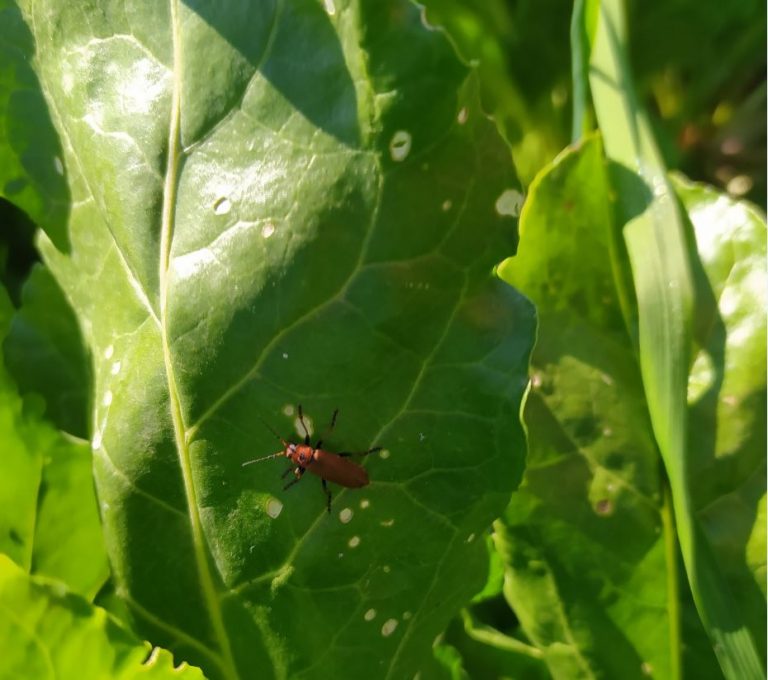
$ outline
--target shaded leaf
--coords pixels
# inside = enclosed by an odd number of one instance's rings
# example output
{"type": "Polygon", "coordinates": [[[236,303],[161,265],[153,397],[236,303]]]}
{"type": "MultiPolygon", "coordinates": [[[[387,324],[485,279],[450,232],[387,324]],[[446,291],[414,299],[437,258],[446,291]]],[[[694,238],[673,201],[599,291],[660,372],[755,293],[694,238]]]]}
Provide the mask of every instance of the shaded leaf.
{"type": "Polygon", "coordinates": [[[425,20],[446,29],[462,56],[477,67],[485,108],[492,114],[510,143],[518,172],[524,185],[528,185],[542,165],[550,161],[568,140],[569,104],[567,56],[568,46],[568,20],[571,4],[570,0],[519,0],[512,2],[501,0],[424,0],[425,20]]]}
{"type": "Polygon", "coordinates": [[[88,360],[74,313],[47,268],[37,265],[23,287],[21,306],[15,315],[8,336],[3,344],[6,365],[22,393],[33,392],[42,395],[46,402],[45,415],[61,429],[82,438],[88,436],[88,395],[90,384],[88,360]]]}
{"type": "Polygon", "coordinates": [[[442,33],[425,30],[416,9],[406,2],[302,2],[254,3],[222,10],[212,3],[82,7],[56,1],[23,4],[38,46],[37,67],[66,150],[72,196],[71,256],[42,241],[43,255],[75,308],[95,362],[93,432],[97,484],[116,583],[146,635],[201,665],[210,677],[407,677],[417,670],[451,615],[482,587],[488,553],[478,537],[502,510],[522,471],[522,434],[517,417],[534,325],[530,304],[491,274],[494,263],[515,249],[519,188],[506,147],[478,107],[475,78],[462,66],[442,33]],[[283,494],[278,463],[242,468],[243,461],[274,452],[275,441],[262,420],[288,438],[295,425],[295,403],[302,402],[315,434],[339,406],[338,428],[324,440],[331,452],[385,446],[384,455],[364,461],[373,484],[363,491],[334,490],[333,514],[328,518],[318,479],[309,479],[283,494]]]}
{"type": "Polygon", "coordinates": [[[465,610],[462,614],[461,621],[452,622],[445,636],[445,641],[451,644],[459,654],[470,678],[523,678],[527,680],[546,679],[551,677],[543,658],[544,656],[538,648],[477,621],[471,613],[465,610]]]}

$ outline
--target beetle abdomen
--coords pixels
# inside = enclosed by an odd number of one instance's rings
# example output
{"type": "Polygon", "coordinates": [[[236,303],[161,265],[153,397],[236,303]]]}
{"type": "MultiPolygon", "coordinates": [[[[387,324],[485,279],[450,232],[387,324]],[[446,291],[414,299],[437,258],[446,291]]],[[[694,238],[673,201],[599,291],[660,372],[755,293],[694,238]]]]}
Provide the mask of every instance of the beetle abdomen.
{"type": "Polygon", "coordinates": [[[326,480],[347,488],[359,488],[369,485],[368,472],[361,466],[344,457],[319,449],[315,449],[313,457],[313,462],[306,467],[308,471],[326,480]]]}

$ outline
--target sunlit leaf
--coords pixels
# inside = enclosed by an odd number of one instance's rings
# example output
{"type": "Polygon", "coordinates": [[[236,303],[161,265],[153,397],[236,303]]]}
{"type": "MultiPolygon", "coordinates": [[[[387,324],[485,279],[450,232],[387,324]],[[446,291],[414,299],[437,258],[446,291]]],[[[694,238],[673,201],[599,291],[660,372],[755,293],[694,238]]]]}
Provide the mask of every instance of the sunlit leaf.
{"type": "Polygon", "coordinates": [[[479,107],[475,78],[460,62],[444,34],[423,27],[416,7],[401,1],[252,3],[221,9],[216,3],[77,4],[51,1],[22,4],[38,48],[35,64],[61,137],[73,200],[69,231],[71,254],[43,240],[43,255],[77,313],[95,363],[92,441],[102,516],[118,592],[128,602],[143,634],[200,665],[210,677],[411,677],[450,617],[481,588],[488,569],[483,533],[502,510],[523,469],[523,441],[518,416],[534,322],[530,303],[491,274],[494,264],[514,251],[521,194],[507,148],[479,107]],[[330,450],[386,449],[363,460],[373,483],[361,492],[333,488],[333,513],[328,517],[319,480],[311,477],[284,493],[283,466],[273,460],[243,469],[242,462],[274,452],[278,444],[265,425],[295,439],[296,403],[302,403],[316,437],[338,406],[338,426],[323,441],[330,450]]]}
{"type": "MultiPolygon", "coordinates": [[[[93,486],[90,451],[86,442],[74,440],[55,431],[34,407],[34,402],[24,403],[14,384],[0,363],[0,440],[3,446],[0,461],[0,550],[29,572],[53,577],[62,581],[71,589],[89,598],[93,597],[107,578],[108,568],[93,486]]],[[[4,291],[0,290],[0,339],[10,326],[12,309],[4,291]]]]}
{"type": "Polygon", "coordinates": [[[674,540],[660,486],[659,465],[632,343],[624,327],[621,304],[614,283],[615,258],[607,171],[599,138],[592,137],[581,146],[565,153],[532,184],[521,222],[520,254],[504,263],[500,274],[535,301],[539,315],[538,341],[532,357],[532,384],[524,412],[530,446],[525,481],[496,528],[497,544],[508,567],[505,592],[528,637],[540,650],[554,678],[601,677],[642,678],[648,671],[666,678],[682,644],[674,627],[679,605],[669,580],[676,572],[674,540]]]}
{"type": "Polygon", "coordinates": [[[681,179],[675,181],[676,190],[690,216],[702,268],[697,284],[699,307],[695,332],[697,347],[688,381],[689,420],[693,501],[704,530],[729,583],[736,609],[741,613],[764,656],[766,635],[765,603],[766,587],[765,457],[766,447],[766,284],[766,218],[747,203],[734,201],[716,190],[681,179]]]}
{"type": "MultiPolygon", "coordinates": [[[[598,121],[604,137],[607,157],[612,161],[612,184],[617,193],[617,211],[632,269],[633,285],[637,301],[637,341],[640,365],[651,422],[669,481],[675,513],[675,525],[690,587],[700,615],[726,677],[740,680],[765,676],[755,642],[742,612],[733,607],[727,581],[695,512],[692,477],[695,468],[688,426],[687,390],[697,298],[694,280],[697,258],[688,240],[685,223],[642,108],[637,101],[628,64],[624,4],[621,0],[601,1],[590,66],[591,87],[598,121]]],[[[634,325],[635,320],[630,314],[628,321],[634,325]]]]}
{"type": "Polygon", "coordinates": [[[1,661],[0,678],[77,678],[81,680],[99,680],[106,677],[116,680],[135,678],[163,680],[204,680],[200,670],[184,664],[175,669],[171,654],[137,639],[116,624],[102,609],[92,606],[82,598],[69,592],[59,582],[38,578],[30,578],[6,556],[0,554],[0,655],[1,661]]]}

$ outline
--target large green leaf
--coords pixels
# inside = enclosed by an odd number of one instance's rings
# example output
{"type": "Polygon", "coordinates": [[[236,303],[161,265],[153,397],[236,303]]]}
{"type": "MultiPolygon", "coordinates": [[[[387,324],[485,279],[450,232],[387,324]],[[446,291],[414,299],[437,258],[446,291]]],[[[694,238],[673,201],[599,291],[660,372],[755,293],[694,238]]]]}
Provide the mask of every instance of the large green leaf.
{"type": "Polygon", "coordinates": [[[612,180],[618,196],[617,210],[631,266],[638,313],[627,320],[637,324],[637,341],[640,365],[651,422],[669,481],[675,513],[675,524],[691,591],[703,623],[710,636],[722,668],[728,678],[763,678],[764,673],[754,640],[743,614],[733,608],[727,581],[695,513],[692,495],[695,462],[690,445],[686,396],[696,300],[694,277],[697,260],[687,236],[684,220],[665,173],[665,169],[642,108],[637,101],[627,60],[624,3],[620,0],[594,1],[600,6],[590,64],[590,81],[597,118],[604,136],[607,157],[614,163],[612,180]]]}
{"type": "Polygon", "coordinates": [[[151,679],[202,680],[203,676],[199,669],[183,664],[175,668],[170,653],[138,640],[115,623],[104,610],[93,606],[55,581],[29,577],[5,555],[0,556],[0,678],[11,680],[18,678],[76,678],[83,680],[109,678],[116,680],[135,678],[151,679]]]}
{"type": "MultiPolygon", "coordinates": [[[[93,486],[90,451],[87,442],[72,439],[57,432],[40,417],[34,401],[22,401],[15,386],[0,362],[0,440],[3,446],[0,461],[0,552],[5,553],[27,571],[59,579],[76,592],[92,599],[108,576],[107,561],[93,486]]],[[[4,290],[0,289],[0,338],[4,336],[10,324],[12,309],[4,290]]]]}
{"type": "Polygon", "coordinates": [[[508,566],[505,592],[528,637],[542,651],[550,671],[555,678],[591,677],[641,678],[651,670],[656,677],[672,677],[670,669],[680,655],[674,537],[660,487],[659,462],[644,401],[644,394],[632,344],[624,326],[621,303],[614,285],[614,249],[608,178],[599,137],[563,154],[533,183],[521,220],[520,253],[501,267],[501,275],[528,295],[537,305],[539,320],[538,341],[532,357],[532,387],[523,413],[530,441],[525,481],[496,528],[497,544],[508,566]]]}
{"type": "Polygon", "coordinates": [[[128,601],[144,634],[201,665],[210,677],[410,677],[451,615],[483,585],[487,556],[480,532],[501,512],[521,473],[523,441],[517,417],[533,330],[531,305],[491,274],[493,264],[514,249],[520,192],[507,149],[479,108],[474,78],[459,62],[443,34],[425,29],[414,6],[400,1],[253,3],[72,3],[51,1],[22,4],[37,45],[36,66],[64,145],[73,204],[69,228],[71,255],[42,242],[44,257],[74,305],[94,357],[93,444],[103,521],[119,593],[128,601]],[[318,479],[309,479],[284,494],[277,462],[242,469],[242,461],[273,452],[277,444],[260,419],[289,437],[299,401],[318,432],[337,405],[340,425],[325,443],[332,450],[385,446],[384,454],[366,460],[372,486],[360,492],[334,488],[333,514],[327,517],[318,479]]]}

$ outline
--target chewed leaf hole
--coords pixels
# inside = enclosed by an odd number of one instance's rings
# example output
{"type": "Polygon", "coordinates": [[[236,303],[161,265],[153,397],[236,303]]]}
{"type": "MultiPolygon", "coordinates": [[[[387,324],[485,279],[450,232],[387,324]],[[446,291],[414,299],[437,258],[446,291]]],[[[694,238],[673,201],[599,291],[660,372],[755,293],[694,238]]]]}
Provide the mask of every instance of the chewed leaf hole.
{"type": "Polygon", "coordinates": [[[274,519],[278,517],[281,513],[283,509],[283,503],[275,498],[270,498],[267,502],[266,507],[266,511],[267,515],[274,519]]]}
{"type": "Polygon", "coordinates": [[[389,148],[392,159],[399,162],[405,160],[411,149],[412,137],[407,131],[399,130],[393,136],[390,142],[389,148]]]}
{"type": "Polygon", "coordinates": [[[499,215],[515,217],[519,216],[523,204],[524,198],[520,192],[513,189],[507,189],[500,195],[496,201],[495,206],[496,211],[499,215]]]}
{"type": "Polygon", "coordinates": [[[215,215],[224,215],[230,212],[232,205],[230,201],[227,197],[219,197],[214,203],[213,207],[215,215]]]}
{"type": "MultiPolygon", "coordinates": [[[[303,415],[303,421],[304,425],[302,425],[302,421],[297,416],[294,421],[295,430],[299,436],[303,437],[306,433],[311,436],[314,432],[314,424],[311,418],[304,414],[303,415]],[[304,431],[306,426],[306,432],[304,431]]],[[[287,353],[283,353],[283,358],[287,358],[287,353]]]]}
{"type": "Polygon", "coordinates": [[[395,619],[388,619],[383,625],[381,630],[381,634],[385,637],[390,636],[394,632],[398,625],[398,621],[395,619]]]}

